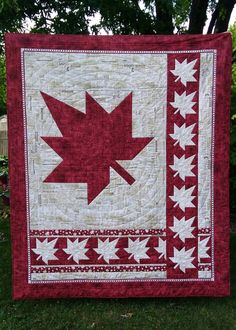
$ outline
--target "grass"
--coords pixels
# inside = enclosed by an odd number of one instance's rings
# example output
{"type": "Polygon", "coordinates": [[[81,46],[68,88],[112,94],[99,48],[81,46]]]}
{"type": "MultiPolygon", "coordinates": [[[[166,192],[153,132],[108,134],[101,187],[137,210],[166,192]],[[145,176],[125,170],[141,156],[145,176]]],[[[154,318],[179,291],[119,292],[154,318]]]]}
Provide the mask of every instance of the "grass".
{"type": "MultiPolygon", "coordinates": [[[[14,302],[11,298],[11,276],[9,220],[0,220],[0,329],[34,329],[41,329],[45,330],[50,329],[56,330],[93,329],[168,329],[175,330],[182,329],[217,329],[221,330],[232,329],[236,329],[236,284],[235,280],[236,270],[236,254],[232,252],[231,271],[232,293],[231,297],[223,298],[181,298],[125,299],[121,300],[117,299],[110,300],[100,299],[75,299],[18,301],[14,302]]],[[[236,234],[231,234],[231,251],[236,251],[236,234]]]]}

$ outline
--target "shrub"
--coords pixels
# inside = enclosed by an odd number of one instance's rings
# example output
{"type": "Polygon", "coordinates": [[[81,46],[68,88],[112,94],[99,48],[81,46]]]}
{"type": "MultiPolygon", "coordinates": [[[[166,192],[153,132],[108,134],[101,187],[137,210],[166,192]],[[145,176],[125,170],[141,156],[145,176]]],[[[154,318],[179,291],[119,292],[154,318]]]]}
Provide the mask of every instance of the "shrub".
{"type": "Polygon", "coordinates": [[[0,203],[2,207],[1,208],[1,216],[5,218],[6,217],[8,216],[9,212],[9,203],[10,201],[9,196],[10,198],[9,187],[8,168],[8,160],[6,156],[4,156],[0,155],[0,203]]]}

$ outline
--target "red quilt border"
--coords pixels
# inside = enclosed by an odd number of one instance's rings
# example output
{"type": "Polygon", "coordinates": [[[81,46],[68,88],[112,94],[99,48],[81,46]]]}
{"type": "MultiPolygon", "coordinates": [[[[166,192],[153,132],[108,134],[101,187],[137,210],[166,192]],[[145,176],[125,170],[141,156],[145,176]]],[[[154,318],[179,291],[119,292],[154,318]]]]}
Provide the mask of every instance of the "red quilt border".
{"type": "Polygon", "coordinates": [[[7,92],[7,99],[9,134],[10,186],[11,184],[11,228],[13,263],[13,299],[61,297],[114,297],[119,298],[123,297],[184,296],[224,296],[230,294],[229,275],[229,160],[230,89],[231,69],[231,35],[227,33],[211,35],[158,36],[93,36],[18,34],[6,34],[7,92]],[[32,48],[84,50],[102,50],[143,51],[180,50],[217,49],[217,72],[216,91],[215,144],[214,191],[214,198],[215,210],[214,219],[215,227],[214,231],[215,245],[215,281],[207,281],[198,282],[194,281],[182,282],[175,281],[171,282],[120,282],[106,283],[102,282],[43,284],[27,284],[27,239],[25,174],[24,153],[24,136],[18,132],[24,132],[23,124],[21,72],[21,48],[32,48]]]}

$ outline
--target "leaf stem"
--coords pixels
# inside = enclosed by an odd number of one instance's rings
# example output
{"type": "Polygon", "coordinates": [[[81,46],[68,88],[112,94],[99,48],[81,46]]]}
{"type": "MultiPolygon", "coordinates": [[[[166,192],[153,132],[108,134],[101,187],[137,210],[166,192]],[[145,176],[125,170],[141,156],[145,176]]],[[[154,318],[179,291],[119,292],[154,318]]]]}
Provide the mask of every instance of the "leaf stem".
{"type": "Polygon", "coordinates": [[[110,166],[129,184],[132,185],[135,181],[135,180],[122,166],[115,161],[113,161],[110,166]]]}

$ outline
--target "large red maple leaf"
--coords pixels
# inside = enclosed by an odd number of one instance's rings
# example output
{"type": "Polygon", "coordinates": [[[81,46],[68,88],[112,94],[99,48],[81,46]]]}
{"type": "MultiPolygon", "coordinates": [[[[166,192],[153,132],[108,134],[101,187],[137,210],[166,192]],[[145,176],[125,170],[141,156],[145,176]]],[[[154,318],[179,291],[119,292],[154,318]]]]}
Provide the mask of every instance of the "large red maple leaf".
{"type": "Polygon", "coordinates": [[[49,175],[43,182],[87,183],[88,195],[88,204],[90,204],[96,197],[110,182],[110,177],[109,168],[111,167],[124,179],[131,185],[135,180],[121,165],[117,163],[117,160],[131,160],[154,138],[146,137],[132,138],[132,92],[109,114],[96,102],[89,93],[86,93],[86,115],[71,106],[52,97],[45,93],[40,92],[57,125],[62,134],[62,137],[41,137],[63,160],[49,175]]]}

